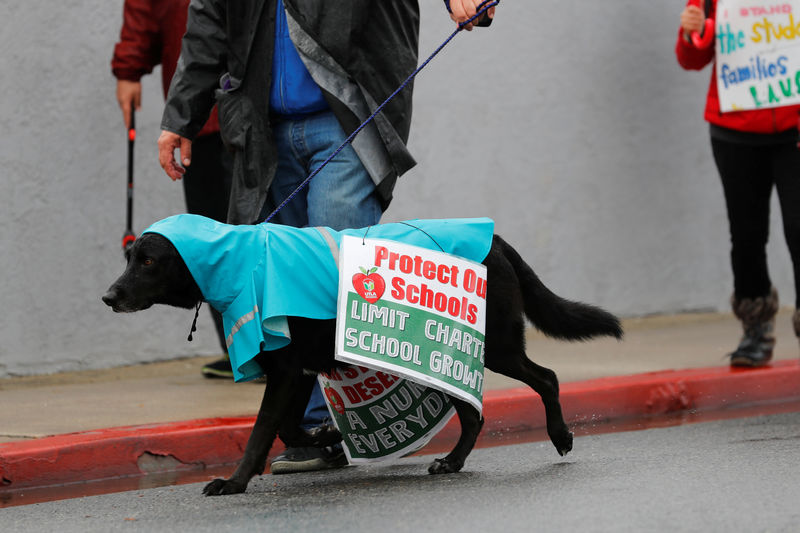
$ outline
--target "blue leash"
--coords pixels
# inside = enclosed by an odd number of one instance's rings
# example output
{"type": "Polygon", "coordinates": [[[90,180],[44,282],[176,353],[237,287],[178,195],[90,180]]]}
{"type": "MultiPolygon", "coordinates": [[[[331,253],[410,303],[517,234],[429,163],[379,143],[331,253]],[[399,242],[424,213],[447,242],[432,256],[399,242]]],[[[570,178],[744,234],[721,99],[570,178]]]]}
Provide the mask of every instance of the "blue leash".
{"type": "Polygon", "coordinates": [[[355,138],[357,134],[377,116],[387,104],[411,82],[414,78],[464,27],[482,16],[489,9],[499,4],[499,0],[484,0],[478,7],[476,14],[466,21],[459,24],[456,30],[415,70],[410,75],[362,124],[351,133],[349,137],[294,190],[281,204],[274,209],[264,222],[268,222],[287,204],[343,149],[355,138]]]}

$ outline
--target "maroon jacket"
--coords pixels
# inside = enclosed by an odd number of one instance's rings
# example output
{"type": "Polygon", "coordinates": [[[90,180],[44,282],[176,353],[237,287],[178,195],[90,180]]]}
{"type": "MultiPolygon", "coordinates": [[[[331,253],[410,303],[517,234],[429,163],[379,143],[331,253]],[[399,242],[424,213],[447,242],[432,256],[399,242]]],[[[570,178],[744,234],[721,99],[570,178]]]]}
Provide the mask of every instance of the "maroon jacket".
{"type": "MultiPolygon", "coordinates": [[[[181,41],[186,29],[187,13],[190,0],[125,0],[120,40],[115,46],[114,53],[111,63],[112,72],[118,80],[139,81],[143,75],[150,73],[156,65],[162,64],[162,84],[165,97],[176,68],[181,49],[181,41]]],[[[219,131],[216,106],[209,119],[198,135],[205,135],[219,131]]]]}
{"type": "MultiPolygon", "coordinates": [[[[798,127],[798,113],[800,106],[791,106],[743,111],[734,111],[721,113],[717,87],[716,67],[712,65],[711,79],[708,90],[704,117],[708,122],[722,127],[745,132],[766,134],[783,132],[798,127]]],[[[686,41],[683,36],[679,28],[676,49],[677,61],[686,70],[699,70],[714,61],[715,50],[713,46],[704,50],[699,50],[691,43],[686,41]]],[[[712,0],[709,18],[715,18],[717,0],[712,0]]],[[[698,0],[689,0],[687,4],[702,6],[698,0]]]]}

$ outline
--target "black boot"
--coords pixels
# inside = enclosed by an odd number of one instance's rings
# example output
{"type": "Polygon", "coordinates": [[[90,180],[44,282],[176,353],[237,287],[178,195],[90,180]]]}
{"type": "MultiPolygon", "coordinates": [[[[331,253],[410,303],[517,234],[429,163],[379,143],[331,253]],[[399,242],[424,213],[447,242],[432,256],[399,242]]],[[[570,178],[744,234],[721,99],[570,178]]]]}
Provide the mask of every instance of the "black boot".
{"type": "Polygon", "coordinates": [[[800,340],[800,309],[796,309],[794,313],[792,318],[793,328],[796,335],[800,340]]]}
{"type": "Polygon", "coordinates": [[[778,308],[778,295],[773,286],[767,296],[752,299],[732,297],[732,305],[735,316],[742,322],[744,334],[737,349],[730,356],[732,366],[747,367],[757,367],[764,366],[771,360],[775,343],[774,328],[775,318],[778,308]]]}

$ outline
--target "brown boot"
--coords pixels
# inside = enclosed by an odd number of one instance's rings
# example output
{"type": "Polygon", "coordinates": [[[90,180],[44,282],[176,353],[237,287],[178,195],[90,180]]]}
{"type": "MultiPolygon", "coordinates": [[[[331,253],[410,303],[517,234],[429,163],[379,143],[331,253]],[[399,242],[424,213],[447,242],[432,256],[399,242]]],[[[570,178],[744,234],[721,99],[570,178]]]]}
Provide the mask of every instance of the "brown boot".
{"type": "Polygon", "coordinates": [[[730,354],[732,366],[755,367],[765,366],[771,359],[775,342],[774,330],[775,318],[778,308],[778,293],[773,286],[767,296],[752,299],[748,298],[738,299],[734,296],[731,301],[734,314],[742,323],[744,334],[737,349],[730,354]]]}

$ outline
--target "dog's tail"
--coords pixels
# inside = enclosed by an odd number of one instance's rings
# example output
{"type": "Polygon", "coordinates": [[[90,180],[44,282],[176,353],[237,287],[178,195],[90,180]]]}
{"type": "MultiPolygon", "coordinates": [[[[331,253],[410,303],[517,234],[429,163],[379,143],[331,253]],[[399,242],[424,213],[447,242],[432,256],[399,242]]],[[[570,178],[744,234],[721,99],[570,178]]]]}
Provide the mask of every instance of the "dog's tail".
{"type": "Polygon", "coordinates": [[[569,301],[555,294],[545,286],[532,269],[521,257],[516,250],[496,234],[495,239],[503,254],[513,267],[521,286],[525,314],[535,327],[547,336],[564,340],[587,340],[596,336],[612,336],[620,340],[623,335],[622,327],[617,317],[598,307],[578,302],[569,301]]]}

